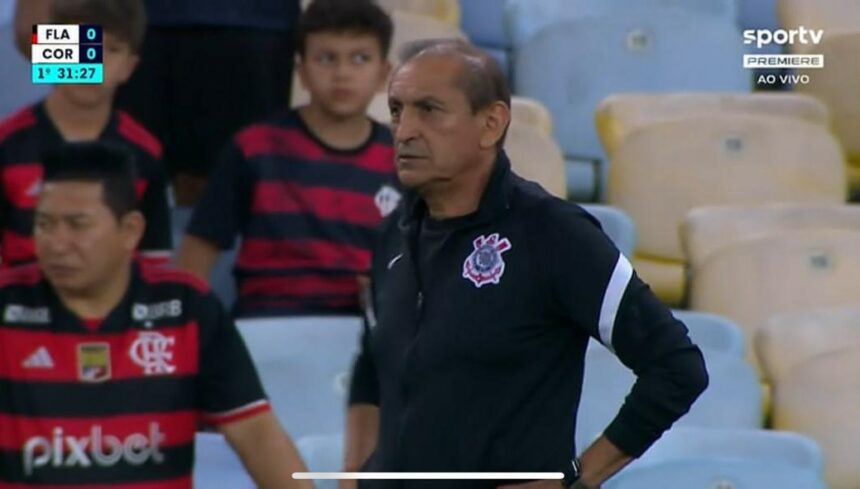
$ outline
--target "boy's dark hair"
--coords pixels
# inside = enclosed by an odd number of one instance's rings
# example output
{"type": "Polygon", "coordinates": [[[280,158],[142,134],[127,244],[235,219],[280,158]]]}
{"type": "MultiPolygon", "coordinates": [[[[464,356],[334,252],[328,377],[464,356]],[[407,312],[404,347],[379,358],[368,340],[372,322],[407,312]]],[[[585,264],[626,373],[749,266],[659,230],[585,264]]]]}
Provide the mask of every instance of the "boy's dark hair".
{"type": "Polygon", "coordinates": [[[307,42],[307,37],[311,34],[326,31],[330,32],[368,34],[375,36],[379,42],[382,58],[386,58],[390,49],[393,31],[393,23],[388,14],[372,0],[314,0],[303,13],[298,20],[296,37],[296,46],[298,55],[304,59],[307,42]]]}
{"type": "Polygon", "coordinates": [[[146,26],[146,16],[143,0],[52,0],[50,6],[51,23],[58,24],[92,24],[102,26],[104,32],[112,34],[130,46],[132,53],[138,54],[144,39],[146,26]]]}
{"type": "Polygon", "coordinates": [[[135,190],[135,173],[132,154],[121,147],[100,142],[84,142],[80,143],[66,143],[57,148],[45,152],[42,157],[45,183],[79,181],[84,182],[101,183],[103,201],[118,220],[130,212],[136,210],[138,205],[135,190]]]}

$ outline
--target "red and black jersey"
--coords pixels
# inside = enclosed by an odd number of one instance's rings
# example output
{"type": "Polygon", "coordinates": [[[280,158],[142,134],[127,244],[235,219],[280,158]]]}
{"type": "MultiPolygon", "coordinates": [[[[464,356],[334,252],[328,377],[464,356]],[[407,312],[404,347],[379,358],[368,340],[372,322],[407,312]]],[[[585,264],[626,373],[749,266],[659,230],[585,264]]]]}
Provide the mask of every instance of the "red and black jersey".
{"type": "Polygon", "coordinates": [[[370,265],[370,253],[381,218],[392,211],[401,198],[396,186],[391,135],[387,128],[374,122],[370,136],[362,146],[349,150],[332,148],[313,134],[295,110],[247,127],[235,136],[209,180],[208,186],[194,213],[187,232],[226,249],[233,247],[237,233],[242,239],[234,270],[238,287],[237,316],[262,316],[308,314],[360,314],[356,275],[367,273],[370,265]]]}
{"type": "MultiPolygon", "coordinates": [[[[43,102],[21,110],[0,123],[0,215],[0,258],[4,267],[28,263],[35,260],[32,238],[34,213],[42,178],[41,154],[62,144],[64,139],[45,111],[43,102]]],[[[144,257],[166,263],[172,247],[166,173],[160,160],[162,151],[161,144],[145,129],[125,113],[115,110],[98,140],[113,142],[128,148],[135,158],[136,188],[141,210],[146,219],[146,230],[139,246],[144,257]]]]}
{"type": "Polygon", "coordinates": [[[65,308],[34,264],[0,272],[0,478],[0,489],[39,487],[74,489],[109,487],[113,489],[191,489],[194,434],[200,420],[216,425],[241,419],[269,409],[257,374],[238,331],[216,298],[201,283],[187,274],[157,266],[135,264],[128,290],[116,309],[97,323],[78,318],[65,308]]]}

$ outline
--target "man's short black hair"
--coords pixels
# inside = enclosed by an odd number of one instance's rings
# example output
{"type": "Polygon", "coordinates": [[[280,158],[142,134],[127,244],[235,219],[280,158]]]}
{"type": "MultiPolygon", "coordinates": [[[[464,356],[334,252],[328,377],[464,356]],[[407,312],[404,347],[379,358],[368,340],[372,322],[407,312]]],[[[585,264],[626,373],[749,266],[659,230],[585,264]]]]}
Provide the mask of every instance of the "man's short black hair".
{"type": "Polygon", "coordinates": [[[297,26],[296,43],[297,52],[303,59],[307,45],[307,37],[311,34],[323,32],[366,34],[372,35],[377,38],[381,51],[381,56],[384,60],[388,55],[391,44],[393,32],[393,22],[387,13],[372,0],[314,0],[299,18],[297,26]]]}
{"type": "Polygon", "coordinates": [[[70,182],[74,181],[100,183],[102,187],[103,201],[118,220],[130,212],[136,210],[138,206],[135,190],[135,173],[132,153],[118,146],[99,142],[83,142],[81,143],[66,143],[55,149],[47,151],[42,157],[44,172],[43,183],[70,182]]]}
{"type": "Polygon", "coordinates": [[[52,0],[50,7],[51,24],[92,24],[102,26],[103,32],[108,33],[127,43],[134,54],[138,54],[144,39],[146,26],[146,15],[143,0],[52,0]]]}

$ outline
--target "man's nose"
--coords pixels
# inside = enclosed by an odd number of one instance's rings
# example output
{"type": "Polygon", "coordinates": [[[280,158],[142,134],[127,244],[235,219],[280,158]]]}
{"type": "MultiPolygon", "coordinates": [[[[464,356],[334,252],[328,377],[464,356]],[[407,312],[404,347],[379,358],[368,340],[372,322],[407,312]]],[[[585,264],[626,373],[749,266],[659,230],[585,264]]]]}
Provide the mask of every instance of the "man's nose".
{"type": "Polygon", "coordinates": [[[396,123],[392,123],[392,132],[394,137],[395,143],[401,143],[409,141],[417,137],[419,133],[419,124],[415,112],[408,109],[402,109],[400,114],[396,123]]]}

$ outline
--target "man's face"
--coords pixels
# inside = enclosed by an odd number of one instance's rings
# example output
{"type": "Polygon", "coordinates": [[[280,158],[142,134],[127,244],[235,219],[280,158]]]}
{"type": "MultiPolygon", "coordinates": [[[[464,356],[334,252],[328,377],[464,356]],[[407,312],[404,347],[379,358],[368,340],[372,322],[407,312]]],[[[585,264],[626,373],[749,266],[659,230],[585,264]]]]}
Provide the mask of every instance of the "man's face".
{"type": "Polygon", "coordinates": [[[133,254],[140,236],[139,226],[133,224],[135,212],[129,213],[119,222],[103,201],[101,183],[69,181],[65,182],[48,182],[43,187],[36,210],[34,230],[35,249],[38,262],[48,281],[59,291],[82,294],[107,281],[127,265],[133,254]]]}
{"type": "Polygon", "coordinates": [[[298,70],[302,84],[310,92],[313,103],[318,104],[324,111],[332,116],[340,118],[350,117],[365,113],[368,105],[377,91],[381,90],[390,71],[388,61],[382,57],[379,42],[373,35],[330,32],[320,32],[307,35],[305,54],[299,63],[298,70]]]}
{"type": "Polygon", "coordinates": [[[103,35],[103,84],[79,84],[57,85],[56,90],[62,93],[76,104],[85,107],[95,106],[107,102],[111,102],[118,87],[127,81],[133,72],[139,59],[137,55],[133,54],[129,45],[106,31],[103,35]]]}
{"type": "Polygon", "coordinates": [[[396,167],[400,181],[406,188],[420,188],[430,184],[449,181],[474,168],[480,161],[483,115],[473,114],[466,95],[455,83],[462,67],[462,62],[454,56],[422,56],[400,67],[394,74],[389,86],[389,105],[391,113],[391,128],[396,148],[396,167]]]}

